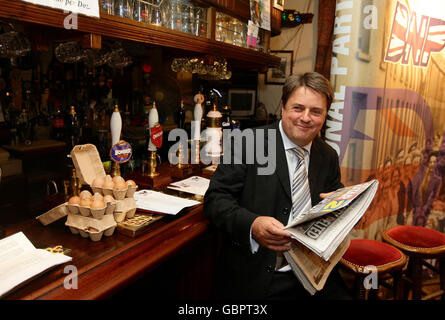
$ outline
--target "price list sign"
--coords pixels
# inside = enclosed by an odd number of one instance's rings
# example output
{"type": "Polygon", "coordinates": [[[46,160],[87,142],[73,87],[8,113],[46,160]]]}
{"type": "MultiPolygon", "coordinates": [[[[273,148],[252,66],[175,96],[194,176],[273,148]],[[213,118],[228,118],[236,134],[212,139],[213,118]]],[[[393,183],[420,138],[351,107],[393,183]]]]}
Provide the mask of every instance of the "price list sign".
{"type": "Polygon", "coordinates": [[[100,17],[98,0],[22,0],[22,1],[30,3],[49,7],[63,10],[68,12],[81,14],[85,15],[99,18],[100,17]]]}

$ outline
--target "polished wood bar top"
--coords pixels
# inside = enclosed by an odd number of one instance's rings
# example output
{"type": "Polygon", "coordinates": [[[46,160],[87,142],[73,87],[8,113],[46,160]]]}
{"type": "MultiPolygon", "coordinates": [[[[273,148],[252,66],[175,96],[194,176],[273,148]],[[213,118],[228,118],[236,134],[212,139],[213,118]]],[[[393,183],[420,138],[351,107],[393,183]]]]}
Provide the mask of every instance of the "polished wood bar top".
{"type": "Polygon", "coordinates": [[[3,145],[2,147],[12,153],[18,155],[26,156],[31,154],[36,155],[43,153],[47,153],[59,151],[64,149],[66,145],[65,143],[57,140],[45,139],[47,140],[38,140],[32,141],[32,143],[28,145],[26,144],[22,144],[11,146],[13,145],[3,145]]]}
{"type": "Polygon", "coordinates": [[[208,229],[209,222],[203,214],[203,208],[201,204],[194,207],[187,209],[175,216],[167,216],[149,225],[146,232],[139,237],[133,238],[120,234],[116,230],[112,236],[102,238],[98,243],[71,233],[69,228],[64,225],[66,219],[61,219],[47,226],[43,226],[36,220],[32,220],[6,230],[6,236],[22,231],[37,248],[46,245],[61,245],[72,250],[69,254],[73,260],[63,265],[57,266],[9,293],[2,299],[40,299],[59,300],[99,299],[109,297],[127,284],[150,271],[174,255],[182,248],[195,240],[208,229]],[[70,272],[64,273],[64,268],[69,265],[77,267],[78,289],[65,289],[64,281],[70,272]]]}

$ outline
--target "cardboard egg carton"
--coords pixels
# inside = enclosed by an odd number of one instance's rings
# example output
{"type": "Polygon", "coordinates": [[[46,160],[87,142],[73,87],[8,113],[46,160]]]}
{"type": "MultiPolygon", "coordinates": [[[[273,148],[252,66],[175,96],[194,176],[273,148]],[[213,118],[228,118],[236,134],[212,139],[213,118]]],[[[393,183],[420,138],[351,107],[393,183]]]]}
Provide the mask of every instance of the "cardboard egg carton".
{"type": "MultiPolygon", "coordinates": [[[[136,210],[136,203],[133,197],[138,187],[136,186],[128,186],[124,189],[120,190],[93,187],[93,180],[97,178],[107,177],[103,167],[101,159],[96,147],[92,144],[76,145],[71,152],[71,157],[81,184],[88,184],[94,193],[99,193],[103,195],[112,195],[115,200],[115,204],[111,204],[108,201],[105,210],[94,210],[87,207],[78,206],[79,213],[86,217],[93,217],[100,220],[104,215],[113,213],[114,216],[117,222],[121,222],[127,218],[133,217],[136,210]]],[[[74,212],[77,208],[72,208],[74,212]]]]}
{"type": "Polygon", "coordinates": [[[85,238],[89,238],[93,241],[100,241],[102,238],[102,236],[111,236],[116,228],[117,224],[112,214],[104,215],[101,220],[90,217],[86,217],[78,214],[68,214],[66,223],[64,224],[69,227],[69,228],[73,234],[78,234],[85,238]]]}
{"type": "Polygon", "coordinates": [[[114,211],[113,214],[116,222],[121,222],[125,220],[125,219],[129,219],[134,217],[136,210],[136,202],[134,198],[126,198],[123,200],[116,200],[116,206],[114,211]]]}
{"type": "Polygon", "coordinates": [[[35,218],[40,221],[44,226],[49,225],[49,224],[62,218],[67,216],[69,212],[67,205],[67,203],[65,203],[55,207],[41,215],[40,215],[35,218]]]}
{"type": "Polygon", "coordinates": [[[134,198],[126,198],[122,200],[116,200],[112,202],[107,202],[106,208],[100,209],[92,209],[88,207],[78,206],[80,205],[66,203],[65,205],[67,206],[69,214],[74,215],[78,215],[93,218],[99,220],[103,219],[104,216],[108,215],[112,215],[116,222],[121,222],[128,218],[132,218],[136,211],[136,203],[134,198]]]}
{"type": "Polygon", "coordinates": [[[138,187],[128,186],[124,189],[120,190],[115,190],[107,188],[92,187],[91,185],[91,189],[92,189],[94,193],[99,193],[104,196],[109,195],[113,196],[116,200],[122,200],[126,198],[131,198],[135,195],[134,194],[138,187]]]}
{"type": "Polygon", "coordinates": [[[93,187],[93,181],[97,178],[105,178],[106,174],[101,161],[100,156],[95,145],[92,144],[76,145],[71,152],[71,157],[81,184],[88,184],[95,194],[97,192],[103,195],[111,195],[117,200],[121,200],[133,197],[135,191],[137,190],[138,186],[128,186],[124,189],[119,190],[99,187],[93,187]]]}
{"type": "MultiPolygon", "coordinates": [[[[110,236],[113,234],[117,224],[128,218],[134,217],[136,210],[136,203],[133,195],[137,188],[137,187],[128,187],[115,195],[115,190],[108,189],[92,190],[104,195],[112,193],[115,201],[107,201],[105,207],[96,209],[66,202],[37,217],[37,218],[43,225],[47,225],[63,217],[68,216],[65,225],[68,226],[73,234],[80,234],[82,237],[89,238],[93,241],[97,241],[101,240],[103,235],[110,236]]],[[[105,172],[98,152],[95,146],[90,143],[85,145],[78,145],[73,148],[71,155],[79,179],[82,184],[92,185],[92,181],[97,177],[105,177],[105,172]]]]}
{"type": "Polygon", "coordinates": [[[68,203],[66,204],[68,208],[70,214],[77,215],[81,215],[87,217],[92,217],[99,220],[102,219],[105,214],[113,214],[114,210],[116,206],[116,200],[112,202],[107,202],[104,208],[94,209],[89,207],[77,205],[78,204],[70,204],[68,203]]]}

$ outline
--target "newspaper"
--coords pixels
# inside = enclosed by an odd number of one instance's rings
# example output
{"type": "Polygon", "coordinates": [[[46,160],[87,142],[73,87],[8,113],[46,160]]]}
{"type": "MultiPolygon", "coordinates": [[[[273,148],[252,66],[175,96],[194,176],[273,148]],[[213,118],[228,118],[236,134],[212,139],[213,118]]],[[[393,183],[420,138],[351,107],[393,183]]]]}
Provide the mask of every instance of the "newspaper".
{"type": "Polygon", "coordinates": [[[326,261],[317,255],[306,247],[299,243],[291,243],[291,250],[283,253],[291,268],[294,273],[300,281],[305,289],[312,295],[323,288],[330,273],[341,258],[349,246],[350,240],[349,236],[347,236],[340,245],[328,261],[326,261]]]}
{"type": "Polygon", "coordinates": [[[33,278],[52,267],[72,260],[72,258],[62,254],[56,253],[52,253],[43,249],[36,249],[28,239],[22,232],[19,232],[1,240],[0,241],[0,297],[27,281],[33,278]]]}
{"type": "Polygon", "coordinates": [[[292,243],[291,248],[284,256],[294,272],[307,291],[313,294],[318,290],[322,289],[329,274],[340,259],[348,247],[349,243],[348,235],[354,226],[364,214],[372,201],[378,188],[379,181],[374,180],[364,183],[339,189],[305,213],[301,213],[284,228],[296,239],[297,243],[292,243]]]}

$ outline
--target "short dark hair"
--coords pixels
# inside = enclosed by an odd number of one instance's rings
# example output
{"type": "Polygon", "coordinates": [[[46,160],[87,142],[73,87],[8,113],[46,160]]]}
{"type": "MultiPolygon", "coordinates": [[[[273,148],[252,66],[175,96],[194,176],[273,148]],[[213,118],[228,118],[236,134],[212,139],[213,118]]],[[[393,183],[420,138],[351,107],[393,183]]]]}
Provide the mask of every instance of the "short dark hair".
{"type": "Polygon", "coordinates": [[[303,74],[294,74],[289,76],[286,80],[283,86],[282,91],[282,95],[281,100],[283,104],[283,108],[286,105],[287,101],[293,92],[300,87],[305,87],[310,88],[323,95],[326,97],[327,107],[327,111],[328,111],[333,100],[334,96],[334,92],[329,80],[322,75],[316,72],[308,72],[303,74]]]}

